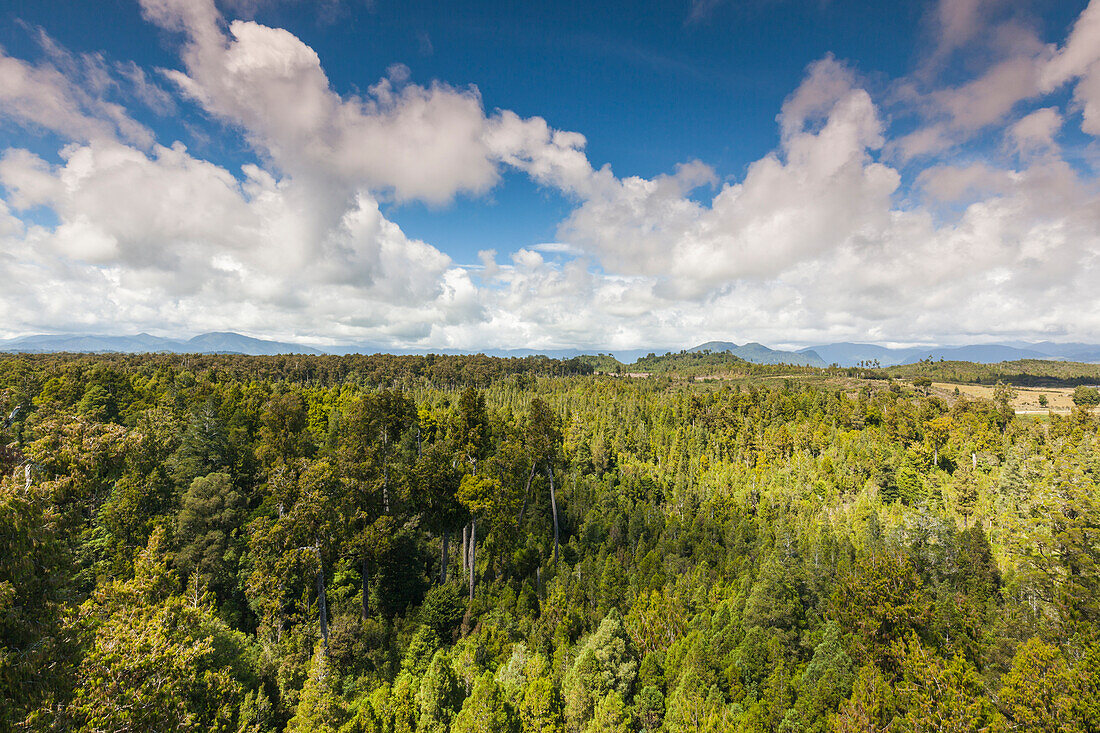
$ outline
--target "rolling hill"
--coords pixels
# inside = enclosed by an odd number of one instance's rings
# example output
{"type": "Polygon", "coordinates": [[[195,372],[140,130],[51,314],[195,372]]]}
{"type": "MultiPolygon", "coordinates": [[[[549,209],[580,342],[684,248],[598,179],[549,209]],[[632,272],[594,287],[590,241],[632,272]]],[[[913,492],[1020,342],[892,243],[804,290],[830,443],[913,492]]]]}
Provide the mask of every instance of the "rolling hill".
{"type": "Polygon", "coordinates": [[[799,352],[775,350],[756,342],[752,342],[741,345],[732,342],[710,341],[687,350],[691,352],[705,352],[720,353],[727,352],[733,355],[751,363],[772,365],[785,364],[801,366],[826,367],[828,363],[811,348],[799,352]]]}

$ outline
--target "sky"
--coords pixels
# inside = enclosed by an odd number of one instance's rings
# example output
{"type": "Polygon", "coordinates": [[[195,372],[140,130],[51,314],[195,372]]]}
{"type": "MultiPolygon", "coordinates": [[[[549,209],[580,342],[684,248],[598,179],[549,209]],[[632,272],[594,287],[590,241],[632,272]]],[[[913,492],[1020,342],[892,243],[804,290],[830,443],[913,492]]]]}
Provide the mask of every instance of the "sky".
{"type": "Polygon", "coordinates": [[[942,0],[927,2],[828,0],[664,0],[525,3],[401,0],[0,0],[0,338],[37,333],[151,334],[180,337],[218,329],[318,345],[367,344],[383,348],[679,349],[714,340],[795,346],[844,341],[902,344],[958,344],[1009,340],[1100,341],[1100,0],[942,0]]]}

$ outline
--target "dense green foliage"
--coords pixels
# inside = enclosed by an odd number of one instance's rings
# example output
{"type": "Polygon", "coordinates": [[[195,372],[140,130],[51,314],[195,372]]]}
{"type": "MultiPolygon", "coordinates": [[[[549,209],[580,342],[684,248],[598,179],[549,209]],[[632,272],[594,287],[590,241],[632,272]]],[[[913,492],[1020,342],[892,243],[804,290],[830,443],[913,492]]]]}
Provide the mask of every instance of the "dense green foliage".
{"type": "Polygon", "coordinates": [[[1100,731],[1100,420],[1088,411],[1021,420],[1004,403],[941,399],[891,383],[795,370],[788,380],[765,373],[721,383],[698,383],[691,374],[637,380],[590,375],[591,364],[476,357],[23,357],[0,358],[0,408],[5,416],[0,492],[0,729],[448,732],[483,731],[1100,731]]]}
{"type": "Polygon", "coordinates": [[[708,350],[696,351],[683,350],[678,352],[667,352],[661,355],[650,353],[629,364],[623,364],[608,354],[578,356],[581,362],[591,366],[596,372],[612,374],[642,374],[667,375],[674,374],[680,377],[717,378],[727,378],[739,376],[788,375],[796,374],[809,375],[837,374],[843,371],[836,368],[826,369],[814,367],[783,364],[768,364],[751,362],[727,351],[717,352],[708,350]]]}
{"type": "Polygon", "coordinates": [[[1029,359],[987,364],[926,359],[916,363],[868,371],[879,376],[911,380],[923,376],[937,381],[993,385],[1001,383],[1023,386],[1061,386],[1094,385],[1100,382],[1100,364],[1029,359]]]}

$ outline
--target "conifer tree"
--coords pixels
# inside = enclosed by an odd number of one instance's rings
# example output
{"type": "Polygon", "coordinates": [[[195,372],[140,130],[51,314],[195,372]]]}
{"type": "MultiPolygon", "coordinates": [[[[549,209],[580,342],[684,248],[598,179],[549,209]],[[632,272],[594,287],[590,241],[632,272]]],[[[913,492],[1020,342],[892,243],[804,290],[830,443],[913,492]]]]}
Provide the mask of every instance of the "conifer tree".
{"type": "Polygon", "coordinates": [[[321,644],[318,644],[311,661],[305,684],[303,688],[294,714],[287,726],[287,731],[295,733],[300,732],[336,733],[342,726],[346,718],[346,712],[338,687],[338,679],[331,666],[328,655],[321,644]]]}
{"type": "Polygon", "coordinates": [[[451,733],[521,733],[521,723],[518,715],[505,698],[503,691],[490,672],[485,672],[476,682],[470,695],[464,703],[451,728],[451,733]]]}

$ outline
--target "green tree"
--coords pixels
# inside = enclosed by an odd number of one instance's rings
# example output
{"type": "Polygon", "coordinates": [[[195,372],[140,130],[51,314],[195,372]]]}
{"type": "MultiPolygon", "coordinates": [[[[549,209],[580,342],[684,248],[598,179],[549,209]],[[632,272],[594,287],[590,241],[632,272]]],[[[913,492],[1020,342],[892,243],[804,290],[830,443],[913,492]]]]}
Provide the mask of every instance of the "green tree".
{"type": "Polygon", "coordinates": [[[665,707],[664,696],[658,688],[652,685],[647,685],[640,690],[635,698],[636,717],[640,728],[647,731],[654,731],[659,729],[664,721],[665,707]]]}
{"type": "Polygon", "coordinates": [[[476,471],[478,462],[487,457],[491,444],[490,427],[485,395],[473,387],[467,387],[460,396],[454,419],[453,437],[455,449],[463,462],[468,464],[476,471]]]}
{"type": "Polygon", "coordinates": [[[841,704],[835,717],[831,718],[830,730],[836,733],[867,733],[891,730],[891,726],[897,711],[897,703],[893,687],[882,672],[874,664],[867,664],[860,668],[852,693],[848,700],[841,704]]]}
{"type": "Polygon", "coordinates": [[[566,718],[572,730],[582,730],[592,717],[596,702],[614,690],[624,700],[630,698],[637,673],[638,663],[632,642],[624,627],[621,615],[613,608],[581,648],[573,665],[563,683],[566,718]]]}
{"type": "Polygon", "coordinates": [[[228,474],[214,473],[193,480],[184,497],[177,518],[176,540],[180,544],[175,556],[175,563],[182,577],[189,578],[196,573],[203,584],[217,591],[220,598],[225,599],[235,584],[236,568],[230,550],[234,550],[236,532],[243,521],[246,508],[243,497],[236,491],[228,474]]]}
{"type": "Polygon", "coordinates": [[[229,438],[216,400],[212,397],[204,402],[191,416],[179,447],[171,459],[172,474],[178,486],[189,486],[194,478],[228,470],[234,464],[229,438]]]}
{"type": "Polygon", "coordinates": [[[491,673],[487,672],[478,678],[469,697],[465,701],[451,728],[451,733],[521,733],[521,723],[518,715],[506,700],[502,689],[491,673]]]}
{"type": "Polygon", "coordinates": [[[1000,723],[1000,716],[984,688],[981,678],[971,664],[958,654],[946,662],[928,651],[916,640],[909,644],[903,667],[904,682],[897,687],[905,712],[895,724],[897,729],[914,733],[929,733],[943,731],[967,732],[989,730],[1000,723]]]}
{"type": "Polygon", "coordinates": [[[778,550],[769,554],[762,567],[746,603],[743,622],[746,628],[756,626],[781,631],[786,642],[796,638],[803,621],[804,610],[801,600],[801,590],[796,563],[778,550]]]}
{"type": "Polygon", "coordinates": [[[426,594],[420,612],[420,621],[430,627],[442,638],[450,638],[451,633],[462,619],[465,607],[462,601],[458,588],[455,584],[451,583],[446,585],[435,586],[426,594]]]}
{"type": "Polygon", "coordinates": [[[721,731],[731,729],[731,719],[725,701],[716,686],[712,686],[708,689],[696,672],[690,671],[682,677],[676,690],[669,696],[665,718],[665,729],[670,733],[700,733],[704,731],[717,733],[721,731]]]}
{"type": "MultiPolygon", "coordinates": [[[[528,450],[532,458],[531,475],[534,475],[537,466],[542,465],[547,475],[550,495],[554,543],[554,561],[556,565],[559,557],[559,522],[554,481],[554,464],[560,450],[562,439],[560,422],[544,400],[535,397],[529,405],[526,432],[528,450]]],[[[524,506],[526,506],[530,483],[530,477],[524,497],[524,506]]]]}
{"type": "Polygon", "coordinates": [[[436,651],[421,681],[417,697],[420,714],[417,730],[423,733],[447,733],[457,710],[461,708],[464,697],[457,678],[444,651],[436,651]]]}
{"type": "Polygon", "coordinates": [[[81,608],[82,619],[92,637],[90,647],[78,670],[79,681],[70,710],[77,727],[83,731],[119,730],[178,731],[234,730],[244,690],[232,661],[242,655],[243,640],[218,620],[206,599],[188,600],[172,592],[176,582],[161,556],[161,533],[155,533],[135,565],[135,577],[127,582],[116,581],[98,591],[81,608]]]}
{"type": "Polygon", "coordinates": [[[433,443],[421,451],[409,473],[411,501],[424,519],[424,527],[441,537],[440,582],[446,584],[449,559],[449,545],[450,533],[469,518],[465,508],[459,500],[458,492],[462,476],[456,467],[453,455],[443,443],[433,443]]]}
{"type": "Polygon", "coordinates": [[[838,707],[850,694],[854,677],[852,662],[843,645],[839,626],[834,622],[828,622],[823,639],[817,646],[798,683],[795,704],[786,714],[780,727],[781,733],[794,733],[801,730],[810,733],[824,733],[827,729],[828,714],[838,707]]]}
{"type": "Polygon", "coordinates": [[[287,726],[287,731],[294,732],[300,731],[304,732],[335,733],[339,730],[346,718],[346,712],[338,688],[339,681],[331,667],[328,655],[321,644],[317,644],[306,680],[293,716],[287,726]]]}
{"type": "Polygon", "coordinates": [[[902,642],[913,633],[922,631],[931,617],[932,609],[919,577],[907,558],[898,558],[886,551],[877,551],[866,557],[846,577],[841,579],[833,596],[832,603],[838,623],[854,632],[853,645],[858,660],[871,661],[893,669],[898,663],[898,642],[902,642]]]}
{"type": "Polygon", "coordinates": [[[519,706],[519,710],[523,733],[560,733],[564,732],[563,701],[557,686],[549,675],[549,669],[544,659],[537,657],[528,662],[526,670],[526,680],[519,706]]]}
{"type": "Polygon", "coordinates": [[[1072,733],[1085,730],[1082,721],[1076,718],[1074,687],[1069,668],[1058,649],[1045,643],[1037,637],[1019,645],[1014,656],[1011,669],[1002,679],[998,695],[1000,708],[1014,729],[1041,732],[1072,733]]]}
{"type": "Polygon", "coordinates": [[[0,729],[14,730],[27,714],[58,693],[65,680],[54,661],[61,654],[64,602],[69,593],[67,571],[71,561],[62,541],[63,528],[42,490],[4,476],[0,478],[0,698],[7,702],[0,706],[0,729]]]}
{"type": "Polygon", "coordinates": [[[308,457],[312,451],[311,439],[307,427],[307,406],[301,395],[296,392],[286,392],[272,397],[265,405],[260,417],[260,426],[256,451],[257,458],[270,474],[279,467],[292,466],[299,458],[308,457]]]}
{"type": "Polygon", "coordinates": [[[1095,387],[1081,385],[1075,388],[1072,397],[1074,404],[1080,407],[1094,407],[1100,404],[1100,391],[1095,387]]]}
{"type": "Polygon", "coordinates": [[[625,704],[621,695],[617,692],[612,690],[596,703],[592,719],[588,723],[585,729],[585,733],[629,733],[632,729],[632,714],[625,704]]]}

